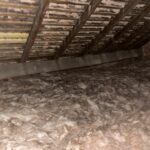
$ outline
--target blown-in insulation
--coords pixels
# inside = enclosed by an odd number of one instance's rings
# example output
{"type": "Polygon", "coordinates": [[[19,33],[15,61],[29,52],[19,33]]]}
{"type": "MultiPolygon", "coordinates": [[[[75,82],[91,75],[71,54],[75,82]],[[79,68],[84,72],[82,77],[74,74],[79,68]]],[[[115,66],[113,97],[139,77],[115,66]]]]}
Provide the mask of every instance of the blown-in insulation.
{"type": "Polygon", "coordinates": [[[0,150],[149,150],[150,146],[150,61],[144,62],[134,62],[131,66],[131,62],[126,62],[109,66],[90,68],[89,69],[73,70],[56,73],[46,73],[38,75],[0,81],[0,150]]]}

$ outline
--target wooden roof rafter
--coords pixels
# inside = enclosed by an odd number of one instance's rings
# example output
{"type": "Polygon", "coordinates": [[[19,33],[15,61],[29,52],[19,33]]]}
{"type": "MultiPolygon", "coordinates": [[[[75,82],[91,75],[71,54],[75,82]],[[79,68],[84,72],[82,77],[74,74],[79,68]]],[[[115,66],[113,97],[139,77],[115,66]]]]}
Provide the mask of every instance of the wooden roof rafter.
{"type": "Polygon", "coordinates": [[[144,45],[148,42],[150,41],[150,23],[149,25],[146,32],[145,33],[141,33],[139,38],[137,38],[135,42],[131,44],[129,48],[131,49],[134,48],[138,48],[144,45]]]}
{"type": "Polygon", "coordinates": [[[143,33],[144,35],[146,31],[147,32],[148,29],[150,34],[150,21],[146,20],[144,20],[144,24],[140,27],[135,30],[124,42],[125,43],[122,43],[119,45],[114,46],[111,50],[112,51],[116,51],[120,49],[124,50],[131,49],[133,47],[132,44],[134,45],[136,40],[136,37],[142,35],[143,33]]]}
{"type": "Polygon", "coordinates": [[[39,3],[39,8],[36,15],[34,22],[32,27],[28,38],[26,43],[25,48],[22,55],[21,62],[26,62],[28,58],[30,51],[33,45],[36,38],[36,37],[41,25],[46,12],[47,7],[49,6],[50,0],[40,0],[39,3]]]}
{"type": "Polygon", "coordinates": [[[139,20],[135,21],[136,16],[142,15],[143,10],[150,4],[148,0],[141,0],[136,1],[130,0],[100,0],[96,3],[100,3],[97,7],[92,3],[97,0],[46,0],[51,2],[45,9],[45,15],[41,13],[43,15],[43,19],[39,20],[36,18],[40,18],[40,8],[45,7],[39,5],[44,0],[26,0],[28,1],[20,0],[1,0],[0,4],[0,62],[6,60],[14,62],[15,60],[24,62],[29,61],[35,60],[48,59],[55,59],[60,56],[72,56],[76,57],[87,52],[94,54],[101,52],[105,49],[110,41],[114,41],[110,50],[118,51],[128,49],[136,48],[137,46],[141,47],[149,38],[149,32],[150,34],[149,25],[145,21],[150,21],[150,12],[144,15],[139,20]],[[89,43],[93,42],[99,33],[101,33],[100,38],[95,41],[98,44],[94,47],[89,43]],[[69,38],[66,42],[68,35],[73,35],[71,41],[69,38]],[[22,53],[27,57],[23,60],[21,60],[22,53]],[[65,46],[66,43],[66,47],[63,53],[61,46],[65,46]],[[120,31],[124,31],[121,35],[116,38],[120,31]],[[60,55],[56,55],[58,51],[56,50],[61,50],[60,55]],[[90,11],[94,6],[96,11],[90,11]],[[86,19],[81,16],[90,16],[86,19]],[[91,47],[88,52],[88,46],[91,45],[91,47]],[[85,12],[91,12],[91,16],[87,13],[85,12]],[[123,13],[122,17],[116,17],[121,15],[123,13]],[[75,34],[71,34],[75,30],[75,34]],[[85,49],[84,53],[81,52],[85,49]],[[85,23],[82,23],[84,19],[85,23]],[[134,22],[131,26],[131,24],[134,20],[134,22]],[[118,20],[115,18],[119,18],[118,20]]]}
{"type": "Polygon", "coordinates": [[[127,31],[133,28],[134,26],[135,25],[140,21],[144,20],[144,16],[149,12],[150,12],[150,4],[145,7],[145,8],[139,15],[132,18],[131,22],[130,22],[119,32],[115,35],[113,39],[107,42],[104,47],[99,50],[100,52],[102,49],[103,53],[104,51],[108,51],[112,49],[114,42],[112,41],[116,41],[120,39],[120,37],[122,37],[126,32],[127,31]]]}
{"type": "Polygon", "coordinates": [[[102,0],[91,0],[90,4],[86,6],[85,5],[85,10],[83,14],[82,15],[78,21],[77,19],[77,21],[73,28],[70,32],[68,36],[66,38],[62,45],[61,45],[59,49],[56,50],[56,57],[58,57],[62,55],[67,48],[68,46],[72,41],[77,34],[80,30],[85,24],[86,22],[90,17],[99,5],[100,4],[102,0]]]}
{"type": "Polygon", "coordinates": [[[108,25],[104,28],[105,29],[101,31],[100,29],[99,34],[97,34],[95,38],[82,50],[82,54],[86,54],[86,53],[90,52],[90,50],[96,49],[96,50],[98,49],[98,45],[99,41],[100,41],[115,27],[125,16],[129,14],[132,9],[140,2],[142,1],[140,0],[129,0],[129,1],[125,6],[125,7],[121,9],[119,13],[115,16],[115,18],[110,21],[108,25]]]}

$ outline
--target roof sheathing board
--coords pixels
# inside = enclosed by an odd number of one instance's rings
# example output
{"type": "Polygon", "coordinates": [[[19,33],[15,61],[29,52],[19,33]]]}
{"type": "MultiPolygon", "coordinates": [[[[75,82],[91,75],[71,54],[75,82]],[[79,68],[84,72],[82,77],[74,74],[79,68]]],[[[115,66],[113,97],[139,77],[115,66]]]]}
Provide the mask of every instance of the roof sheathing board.
{"type": "Polygon", "coordinates": [[[34,57],[36,55],[40,56],[41,55],[49,54],[49,56],[52,55],[54,55],[56,49],[60,47],[61,43],[62,44],[66,37],[72,29],[75,23],[80,17],[81,14],[83,13],[84,9],[85,6],[88,5],[88,0],[76,0],[74,1],[60,1],[56,3],[57,2],[50,2],[49,7],[44,18],[43,22],[34,44],[32,48],[32,50],[30,54],[30,57],[34,57]],[[74,11],[77,10],[76,12],[74,11]],[[40,50],[43,49],[42,51],[40,50]]]}
{"type": "MultiPolygon", "coordinates": [[[[111,39],[107,41],[106,42],[101,48],[100,46],[101,50],[100,48],[101,52],[103,50],[104,52],[108,51],[119,50],[116,48],[121,46],[119,45],[122,45],[122,50],[127,45],[129,44],[125,42],[129,40],[128,39],[133,33],[134,35],[135,29],[138,33],[138,29],[139,29],[144,25],[146,21],[145,16],[147,16],[150,14],[148,13],[150,10],[150,5],[144,5],[144,4],[142,5],[141,3],[141,7],[138,7],[139,5],[133,10],[132,10],[131,14],[133,14],[135,10],[138,9],[138,10],[135,15],[133,15],[132,16],[129,20],[127,25],[123,28],[117,31],[116,32],[114,35],[113,40],[111,39]],[[123,45],[124,43],[124,47],[123,45]]],[[[135,39],[136,39],[136,37],[136,36],[132,38],[135,39]]],[[[148,27],[147,30],[149,31],[148,27]]],[[[113,33],[113,30],[112,31],[113,33]]]]}
{"type": "Polygon", "coordinates": [[[122,22],[121,28],[123,28],[128,24],[130,17],[128,17],[128,16],[133,13],[131,13],[134,8],[139,4],[140,0],[135,0],[137,1],[132,0],[128,0],[130,1],[127,1],[125,5],[120,9],[119,13],[115,14],[117,15],[113,17],[108,24],[109,25],[106,25],[102,31],[98,31],[100,32],[95,36],[95,38],[91,40],[91,41],[87,46],[87,47],[83,49],[82,53],[93,53],[93,51],[99,52],[99,42],[101,42],[101,44],[105,44],[107,40],[113,39],[112,38],[116,35],[114,34],[117,34],[112,32],[115,27],[121,24],[119,23],[122,22]]]}
{"type": "Polygon", "coordinates": [[[7,59],[20,58],[23,51],[24,46],[28,37],[36,12],[37,8],[37,0],[27,0],[29,1],[21,0],[16,0],[12,1],[6,0],[1,0],[0,3],[0,59],[7,59]]]}
{"type": "MultiPolygon", "coordinates": [[[[117,47],[124,49],[124,47],[119,47],[119,44],[123,42],[127,39],[128,36],[132,34],[134,30],[141,26],[144,22],[144,16],[145,15],[146,16],[150,10],[150,4],[145,4],[144,1],[142,2],[137,4],[135,8],[130,11],[128,15],[126,15],[123,19],[119,21],[118,25],[122,24],[122,27],[117,29],[115,25],[114,28],[107,34],[106,35],[103,39],[99,40],[99,43],[97,45],[98,48],[96,49],[95,50],[93,45],[92,49],[96,51],[96,53],[104,52],[108,52],[107,51],[105,47],[109,47],[109,50],[112,51],[114,49],[118,50],[117,47]],[[139,17],[142,19],[137,19],[139,20],[133,22],[134,18],[136,18],[140,16],[145,10],[146,9],[147,9],[146,13],[143,15],[143,17],[139,17]],[[110,33],[112,36],[113,37],[109,37],[110,33]],[[115,46],[110,44],[115,43],[115,46]],[[120,34],[120,37],[118,37],[118,34],[120,34]],[[111,41],[112,43],[108,42],[111,41]],[[117,35],[117,39],[116,37],[117,35]],[[107,38],[108,37],[110,38],[107,38]]],[[[90,50],[92,50],[91,48],[90,50]]]]}
{"type": "Polygon", "coordinates": [[[101,4],[95,11],[87,21],[85,25],[86,26],[83,26],[81,30],[77,35],[70,45],[69,46],[67,50],[65,51],[65,55],[71,55],[79,53],[83,52],[82,51],[82,49],[84,49],[88,43],[90,43],[93,38],[100,32],[98,31],[102,31],[107,24],[108,26],[108,24],[115,15],[119,13],[120,9],[124,7],[126,3],[126,1],[116,1],[118,2],[111,0],[112,1],[103,0],[101,4]],[[97,30],[92,30],[95,29],[97,30]]]}
{"type": "MultiPolygon", "coordinates": [[[[50,0],[50,4],[43,21],[31,51],[30,50],[29,57],[30,59],[35,58],[40,59],[41,57],[45,57],[54,56],[56,52],[61,46],[75,26],[76,22],[80,19],[86,8],[90,4],[90,0],[50,0]]],[[[33,24],[39,4],[39,0],[1,0],[0,3],[0,60],[20,59],[33,24]]],[[[102,0],[101,2],[95,11],[86,22],[80,29],[68,44],[66,49],[65,47],[64,55],[71,55],[82,54],[83,51],[87,46],[96,36],[101,31],[110,23],[125,5],[130,1],[128,0],[102,0]]],[[[120,48],[116,50],[126,48],[124,47],[130,48],[139,45],[149,38],[150,33],[149,28],[144,29],[145,20],[150,20],[150,13],[148,13],[139,21],[123,34],[123,36],[115,41],[112,49],[118,46],[120,48]],[[138,33],[129,45],[126,42],[127,39],[133,37],[132,33],[134,36],[136,31],[138,33]],[[138,39],[140,41],[138,45],[138,39]]],[[[99,41],[96,43],[99,43],[99,49],[103,49],[109,40],[113,40],[114,36],[131,22],[134,17],[140,15],[142,11],[145,6],[149,5],[148,1],[141,0],[136,6],[136,8],[134,8],[122,19],[99,41]]],[[[95,49],[94,49],[89,53],[95,53],[95,49]]]]}

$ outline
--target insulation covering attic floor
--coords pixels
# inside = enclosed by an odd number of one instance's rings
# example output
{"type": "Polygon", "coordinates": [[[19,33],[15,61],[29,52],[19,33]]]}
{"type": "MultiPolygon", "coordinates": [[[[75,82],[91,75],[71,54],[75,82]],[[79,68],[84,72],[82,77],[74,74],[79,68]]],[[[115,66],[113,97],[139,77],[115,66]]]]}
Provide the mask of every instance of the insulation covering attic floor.
{"type": "Polygon", "coordinates": [[[0,150],[150,150],[150,61],[135,61],[131,62],[126,61],[116,64],[100,67],[99,66],[85,69],[72,70],[60,72],[39,74],[40,75],[29,76],[0,81],[0,150]]]}

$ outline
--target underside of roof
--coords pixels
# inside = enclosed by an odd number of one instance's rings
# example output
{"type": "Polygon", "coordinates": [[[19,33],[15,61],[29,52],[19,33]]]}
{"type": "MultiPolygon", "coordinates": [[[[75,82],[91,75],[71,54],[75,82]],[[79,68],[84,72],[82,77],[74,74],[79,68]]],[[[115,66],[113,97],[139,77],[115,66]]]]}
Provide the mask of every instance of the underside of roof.
{"type": "Polygon", "coordinates": [[[135,49],[139,48],[150,40],[150,0],[0,0],[0,62],[7,61],[15,61],[24,62],[32,60],[51,59],[55,59],[64,56],[79,56],[89,54],[96,54],[115,51],[135,49]]]}

